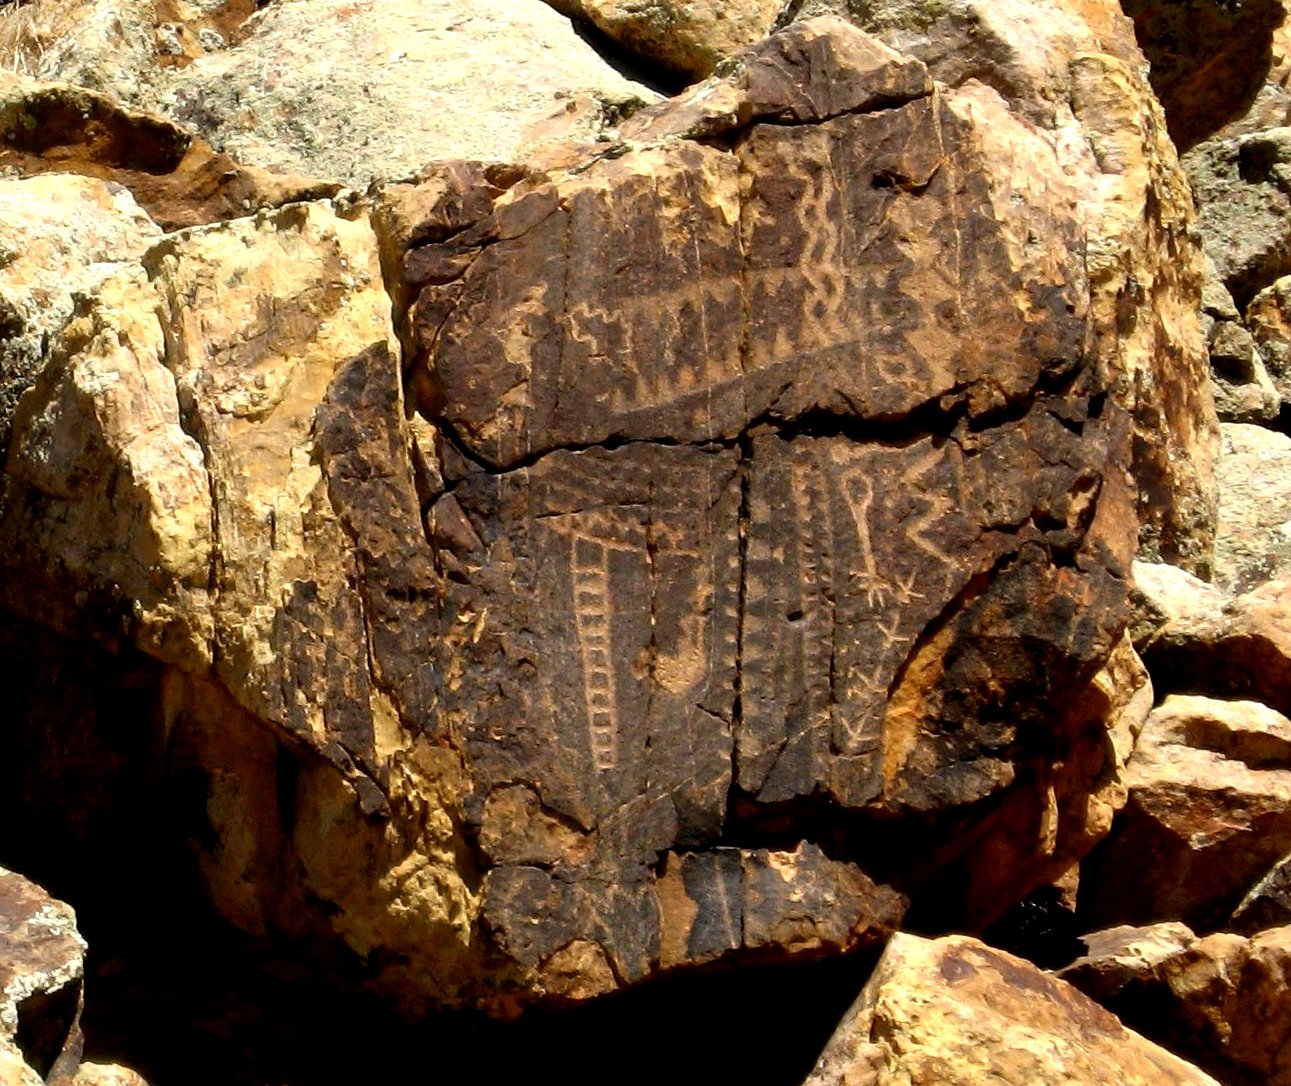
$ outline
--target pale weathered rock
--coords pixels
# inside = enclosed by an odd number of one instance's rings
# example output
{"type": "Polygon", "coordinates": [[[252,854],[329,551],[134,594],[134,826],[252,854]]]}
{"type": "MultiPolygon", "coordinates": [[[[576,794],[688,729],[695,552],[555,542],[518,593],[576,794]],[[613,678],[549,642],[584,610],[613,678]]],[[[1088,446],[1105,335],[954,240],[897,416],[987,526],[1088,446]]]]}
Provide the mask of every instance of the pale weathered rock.
{"type": "Polygon", "coordinates": [[[126,192],[95,180],[63,176],[27,180],[0,179],[0,262],[5,270],[0,285],[0,457],[7,451],[11,421],[20,395],[33,383],[46,359],[47,344],[73,314],[76,294],[88,291],[110,274],[117,263],[135,259],[161,232],[126,192]]]}
{"type": "Polygon", "coordinates": [[[413,173],[432,159],[461,157],[506,162],[542,141],[573,136],[593,137],[623,114],[657,96],[618,74],[576,35],[568,22],[540,0],[511,0],[505,5],[482,6],[466,0],[286,0],[261,8],[246,22],[247,5],[232,4],[225,9],[236,28],[220,50],[206,51],[199,42],[202,29],[213,29],[209,17],[190,7],[187,18],[165,20],[151,0],[40,0],[29,13],[24,7],[0,16],[0,43],[7,32],[32,75],[98,88],[139,108],[160,112],[197,132],[245,166],[354,184],[413,173]]]}
{"type": "MultiPolygon", "coordinates": [[[[582,1000],[688,964],[833,953],[882,942],[909,901],[940,921],[982,926],[1027,891],[1066,872],[1106,829],[1125,792],[1120,773],[1148,695],[1143,671],[1122,635],[1135,524],[1129,408],[1146,409],[1146,345],[1183,344],[1192,251],[1178,247],[1187,211],[1148,210],[1173,184],[1152,127],[1121,111],[1142,89],[1131,67],[1104,55],[1082,61],[1080,109],[1103,151],[1041,131],[982,83],[937,90],[922,66],[834,20],[799,24],[735,62],[726,77],[624,126],[624,142],[553,153],[548,170],[460,162],[429,168],[364,200],[314,201],[168,236],[90,293],[18,414],[0,527],[4,603],[54,627],[138,648],[165,665],[156,700],[166,771],[197,777],[195,847],[212,898],[245,931],[346,944],[407,1008],[471,1002],[505,1015],[534,1000],[582,1000]],[[1143,276],[1121,333],[1112,292],[1143,276]],[[1100,196],[1091,203],[1076,181],[1097,177],[1100,196]],[[423,419],[406,421],[404,385],[423,419]]],[[[1184,512],[1172,545],[1203,558],[1196,510],[1184,512]]],[[[255,26],[301,14],[291,2],[267,10],[255,26]]],[[[1191,411],[1165,361],[1156,376],[1191,411]]]]}
{"type": "Polygon", "coordinates": [[[1223,425],[1224,451],[1219,464],[1220,513],[1215,562],[1215,584],[1230,593],[1244,593],[1269,580],[1291,572],[1291,438],[1263,427],[1231,423],[1223,425]]]}
{"type": "Polygon", "coordinates": [[[40,0],[34,3],[8,5],[0,14],[0,50],[6,70],[43,80],[59,80],[102,92],[123,102],[143,106],[152,92],[151,79],[160,57],[156,35],[159,21],[157,4],[151,0],[40,0]]]}
{"type": "Polygon", "coordinates": [[[1129,1086],[1215,1086],[1209,1076],[1122,1026],[1118,1020],[1071,986],[1006,953],[959,935],[929,941],[902,933],[893,938],[856,1004],[849,1010],[804,1086],[974,1086],[986,1082],[1023,1086],[1083,1086],[1112,1081],[1129,1086]]]}
{"type": "Polygon", "coordinates": [[[167,229],[204,224],[295,201],[333,195],[340,186],[306,178],[276,175],[242,166],[164,117],[125,109],[108,96],[68,84],[46,83],[0,75],[0,169],[23,176],[48,173],[78,173],[123,185],[158,224],[167,229]]]}
{"type": "Polygon", "coordinates": [[[762,40],[774,29],[782,10],[790,6],[782,0],[652,0],[645,4],[635,0],[548,0],[552,7],[572,17],[585,20],[646,62],[696,79],[708,76],[718,61],[741,48],[762,40]]]}
{"type": "Polygon", "coordinates": [[[1291,849],[1291,720],[1257,702],[1228,702],[1190,695],[1170,695],[1149,717],[1124,773],[1130,797],[1113,833],[1082,866],[1081,911],[1089,926],[1181,919],[1197,930],[1213,930],[1222,924],[1252,884],[1291,849]]]}
{"type": "Polygon", "coordinates": [[[1211,694],[1218,697],[1256,699],[1285,714],[1291,712],[1291,576],[1283,575],[1223,604],[1219,610],[1209,610],[1204,601],[1162,626],[1139,647],[1160,690],[1211,694]]]}
{"type": "Polygon", "coordinates": [[[1210,584],[1175,566],[1137,561],[1132,565],[1134,586],[1131,596],[1134,612],[1129,632],[1135,647],[1141,653],[1149,652],[1159,636],[1164,635],[1168,641],[1184,639],[1196,631],[1209,629],[1219,618],[1227,599],[1225,594],[1210,584]]]}
{"type": "Polygon", "coordinates": [[[76,928],[76,919],[72,909],[15,873],[0,868],[0,1071],[6,1072],[0,1081],[25,1085],[23,1062],[45,1075],[66,1047],[79,1042],[78,1025],[86,945],[76,928]]]}
{"type": "Polygon", "coordinates": [[[1291,403],[1291,276],[1282,276],[1263,288],[1251,301],[1246,310],[1246,322],[1266,363],[1272,379],[1281,399],[1291,403]]]}
{"type": "Polygon", "coordinates": [[[1287,1085],[1291,1077],[1284,1055],[1291,1040],[1291,996],[1287,979],[1291,971],[1291,927],[1278,927],[1246,937],[1222,932],[1198,939],[1183,925],[1164,924],[1145,929],[1119,929],[1091,936],[1091,957],[1062,972],[1071,982],[1118,1013],[1137,1030],[1203,1066],[1225,1083],[1287,1085]]]}

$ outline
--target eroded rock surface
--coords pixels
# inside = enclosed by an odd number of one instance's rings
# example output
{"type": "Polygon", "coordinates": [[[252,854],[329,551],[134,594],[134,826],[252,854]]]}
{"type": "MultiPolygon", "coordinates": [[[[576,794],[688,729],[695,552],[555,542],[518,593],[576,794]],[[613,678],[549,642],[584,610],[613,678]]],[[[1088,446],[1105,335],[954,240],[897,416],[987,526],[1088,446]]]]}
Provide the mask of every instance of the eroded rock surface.
{"type": "Polygon", "coordinates": [[[24,1086],[31,1081],[40,1082],[68,1046],[79,1043],[78,1026],[86,945],[76,928],[76,919],[72,909],[15,873],[0,868],[0,1071],[4,1072],[3,1082],[24,1086]]]}
{"type": "Polygon", "coordinates": [[[585,20],[647,64],[693,78],[707,77],[721,59],[768,36],[784,11],[793,7],[784,0],[740,0],[736,4],[723,0],[657,0],[647,5],[629,0],[548,0],[552,7],[576,19],[585,20]]]}
{"type": "MultiPolygon", "coordinates": [[[[1108,53],[1081,54],[1064,130],[1042,129],[991,86],[935,87],[926,67],[837,20],[801,23],[735,62],[725,76],[626,121],[620,141],[544,151],[540,167],[460,161],[433,166],[364,200],[311,201],[170,235],[93,286],[16,414],[0,531],[4,604],[66,633],[141,650],[165,667],[156,697],[167,766],[196,778],[194,848],[219,909],[247,931],[310,940],[340,937],[406,1005],[473,1003],[505,1015],[534,1000],[584,1000],[662,971],[724,960],[834,954],[883,941],[911,902],[942,922],[981,926],[1035,886],[1063,874],[1108,829],[1147,685],[1123,632],[1137,523],[1129,467],[1158,483],[1141,506],[1154,544],[1204,567],[1208,537],[1205,393],[1187,387],[1202,345],[1188,290],[1200,281],[1179,180],[1134,66],[1108,53]],[[1137,449],[1134,435],[1169,414],[1164,442],[1137,449]]],[[[303,5],[287,2],[258,19],[284,32],[303,5]]]]}
{"type": "Polygon", "coordinates": [[[1259,426],[1224,423],[1224,451],[1219,463],[1220,511],[1216,548],[1215,584],[1232,593],[1243,593],[1291,571],[1291,437],[1259,426]]]}
{"type": "Polygon", "coordinates": [[[126,192],[94,180],[66,176],[0,181],[0,260],[5,268],[0,290],[0,444],[0,456],[8,449],[10,424],[20,395],[33,383],[45,363],[49,341],[73,315],[76,294],[89,290],[110,273],[116,263],[134,259],[161,234],[157,227],[126,192]]]}
{"type": "Polygon", "coordinates": [[[1291,720],[1256,701],[1222,701],[1191,695],[1170,695],[1149,717],[1125,770],[1130,799],[1112,834],[1082,866],[1081,911],[1090,926],[1181,919],[1197,930],[1212,931],[1221,926],[1254,882],[1291,849],[1291,720]]]}
{"type": "Polygon", "coordinates": [[[1275,927],[1246,937],[1225,932],[1198,939],[1182,924],[1164,924],[1145,929],[1119,929],[1091,936],[1091,956],[1063,971],[1073,984],[1124,1016],[1127,1022],[1157,1041],[1201,1064],[1225,1083],[1281,1085],[1291,1081],[1284,1054],[1291,1035],[1291,1006],[1286,982],[1291,961],[1291,928],[1275,927]]]}
{"type": "Polygon", "coordinates": [[[268,5],[226,4],[223,32],[198,5],[156,4],[150,0],[44,0],[0,14],[0,46],[16,56],[15,68],[39,79],[67,81],[107,93],[135,107],[165,114],[247,166],[353,184],[414,173],[432,159],[470,157],[506,161],[546,140],[595,135],[621,113],[655,98],[655,94],[619,75],[576,35],[567,21],[540,0],[516,0],[484,8],[467,0],[285,0],[268,5]]]}
{"type": "Polygon", "coordinates": [[[108,96],[80,87],[0,75],[0,168],[23,177],[51,173],[76,173],[126,187],[157,224],[168,230],[232,218],[290,202],[333,195],[340,185],[289,175],[277,175],[241,165],[166,117],[127,109],[108,96]]]}
{"type": "Polygon", "coordinates": [[[986,1081],[1020,1086],[1099,1083],[1111,1080],[1131,1086],[1214,1086],[1210,1076],[1122,1026],[1116,1018],[1074,988],[1022,960],[959,935],[931,941],[902,933],[893,938],[856,1004],[848,1012],[806,1082],[806,1086],[975,1086],[986,1081]]]}

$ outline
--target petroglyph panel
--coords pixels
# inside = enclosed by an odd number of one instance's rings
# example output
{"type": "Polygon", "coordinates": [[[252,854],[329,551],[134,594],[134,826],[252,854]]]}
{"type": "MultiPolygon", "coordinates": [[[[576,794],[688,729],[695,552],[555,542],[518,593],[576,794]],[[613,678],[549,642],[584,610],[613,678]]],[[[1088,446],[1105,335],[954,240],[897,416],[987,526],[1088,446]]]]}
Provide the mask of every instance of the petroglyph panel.
{"type": "Polygon", "coordinates": [[[736,452],[630,445],[618,449],[552,454],[527,470],[464,480],[452,495],[480,540],[480,548],[448,579],[449,607],[444,626],[459,632],[444,645],[445,709],[463,734],[481,795],[498,783],[529,781],[547,808],[639,862],[653,849],[713,838],[720,830],[729,778],[738,627],[740,487],[736,452]]]}
{"type": "Polygon", "coordinates": [[[1087,347],[1087,291],[1075,191],[1052,153],[1036,155],[1036,142],[996,99],[937,92],[876,112],[841,116],[817,125],[752,125],[729,152],[680,140],[592,164],[575,176],[517,187],[501,197],[491,216],[456,238],[413,251],[413,266],[445,269],[416,299],[411,325],[428,381],[442,392],[444,414],[476,453],[500,468],[543,450],[619,438],[692,442],[735,437],[760,417],[794,419],[815,410],[862,418],[892,419],[947,397],[965,399],[976,414],[1032,391],[1045,373],[1068,372],[1083,361],[1087,347]]]}
{"type": "MultiPolygon", "coordinates": [[[[487,233],[527,202],[539,208],[538,222],[518,235],[488,244],[458,280],[424,288],[414,310],[414,329],[446,397],[445,412],[482,456],[501,467],[532,451],[607,439],[670,436],[694,441],[738,432],[744,416],[740,329],[743,322],[740,257],[738,162],[729,154],[687,142],[600,163],[560,186],[558,203],[545,192],[509,192],[482,231],[487,233]]],[[[437,252],[448,265],[476,238],[472,235],[418,251],[421,264],[437,252]]]]}
{"type": "Polygon", "coordinates": [[[1085,352],[1083,241],[1069,214],[1076,195],[1054,160],[1023,160],[1005,138],[992,139],[998,154],[984,156],[984,124],[1010,132],[1018,123],[1006,109],[936,94],[892,110],[840,117],[820,126],[755,126],[740,149],[748,310],[747,395],[751,413],[793,418],[814,409],[858,417],[897,417],[948,394],[966,394],[974,410],[991,408],[1034,387],[1043,372],[1078,365],[1085,352]]]}
{"type": "MultiPolygon", "coordinates": [[[[1023,670],[1008,654],[1037,658],[1053,644],[1063,660],[1096,655],[1118,622],[1111,604],[1133,543],[1121,487],[1106,484],[1107,463],[1125,455],[1125,416],[1098,400],[1039,401],[1022,418],[979,433],[961,427],[953,436],[910,439],[898,444],[859,443],[845,436],[783,438],[769,433],[753,441],[749,480],[745,607],[742,631],[741,724],[737,731],[737,783],[744,792],[773,803],[823,790],[846,807],[914,801],[918,781],[953,779],[961,793],[992,789],[1012,772],[1006,751],[1019,717],[999,699],[1023,670]],[[967,614],[982,593],[1028,602],[1002,624],[1022,632],[1011,649],[997,636],[983,663],[955,640],[979,621],[967,614]],[[1106,593],[1101,621],[1079,631],[1064,618],[1089,605],[1091,594],[1106,593]],[[1081,578],[1063,571],[1082,547],[1089,551],[1081,578]],[[973,716],[984,705],[1004,718],[989,725],[973,716]],[[1097,519],[1105,490],[1110,516],[1097,519]]],[[[1049,693],[1030,690],[1031,705],[1044,705],[1049,693]]]]}
{"type": "Polygon", "coordinates": [[[961,509],[966,490],[962,450],[954,442],[923,439],[900,447],[858,444],[844,438],[800,438],[790,441],[769,435],[754,441],[750,482],[748,559],[741,688],[744,721],[738,737],[740,787],[769,801],[791,798],[830,778],[834,762],[843,758],[862,778],[872,771],[877,789],[882,746],[882,724],[888,693],[915,639],[974,571],[975,526],[961,509]]]}

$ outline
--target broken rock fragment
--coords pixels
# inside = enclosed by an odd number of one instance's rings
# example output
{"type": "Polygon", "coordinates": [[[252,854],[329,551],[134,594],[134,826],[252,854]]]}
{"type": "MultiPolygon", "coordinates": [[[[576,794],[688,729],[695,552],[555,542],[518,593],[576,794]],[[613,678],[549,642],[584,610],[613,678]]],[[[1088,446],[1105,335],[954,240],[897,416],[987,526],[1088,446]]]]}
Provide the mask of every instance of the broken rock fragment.
{"type": "Polygon", "coordinates": [[[79,1044],[79,1023],[86,944],[77,930],[73,909],[15,873],[0,868],[0,1071],[6,1072],[3,1082],[39,1082],[67,1047],[79,1044]]]}
{"type": "Polygon", "coordinates": [[[1199,939],[1183,925],[1172,922],[1143,929],[1120,928],[1090,936],[1091,955],[1063,972],[1071,982],[1122,1016],[1134,1028],[1206,1068],[1223,1082],[1286,1085],[1291,1079],[1283,1054],[1291,1037],[1291,1002],[1286,985],[1291,962],[1291,928],[1276,927],[1246,936],[1221,931],[1199,939]]]}
{"type": "Polygon", "coordinates": [[[893,938],[856,1004],[848,1011],[806,1082],[806,1086],[975,1086],[986,1081],[1017,1086],[1095,1085],[1110,1080],[1132,1086],[1215,1086],[1208,1075],[1133,1032],[1076,989],[1020,959],[960,935],[932,940],[902,933],[893,938]]]}
{"type": "Polygon", "coordinates": [[[1130,799],[1113,832],[1082,867],[1081,911],[1090,926],[1178,919],[1201,931],[1219,928],[1250,887],[1291,848],[1291,721],[1268,707],[1249,701],[1219,701],[1199,696],[1171,695],[1150,715],[1125,771],[1130,799]]]}

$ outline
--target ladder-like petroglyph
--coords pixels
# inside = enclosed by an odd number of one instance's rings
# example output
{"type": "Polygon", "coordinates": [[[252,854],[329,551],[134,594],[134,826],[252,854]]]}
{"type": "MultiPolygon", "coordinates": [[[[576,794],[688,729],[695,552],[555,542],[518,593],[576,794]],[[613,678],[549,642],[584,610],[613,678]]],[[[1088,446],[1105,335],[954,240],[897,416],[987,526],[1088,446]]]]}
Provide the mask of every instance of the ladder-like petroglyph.
{"type": "Polygon", "coordinates": [[[595,539],[575,536],[571,541],[572,560],[573,608],[578,641],[590,748],[597,770],[613,769],[617,761],[618,731],[618,706],[614,675],[609,549],[604,542],[595,539]]]}

